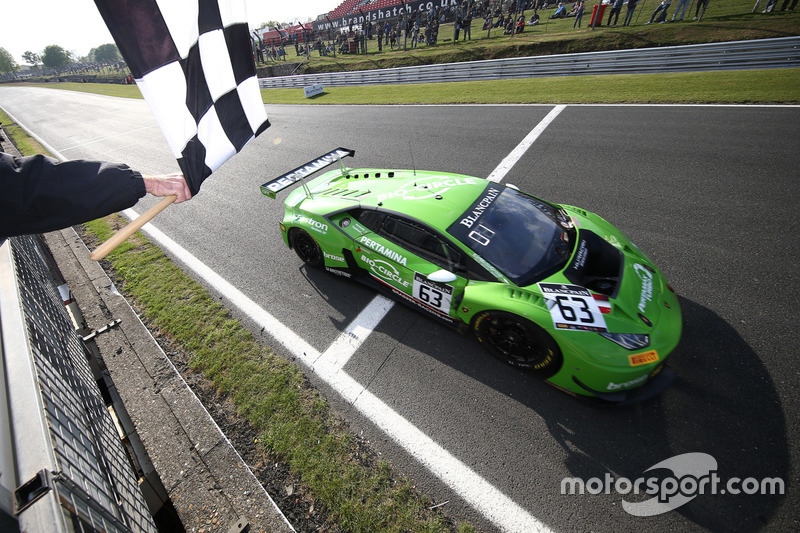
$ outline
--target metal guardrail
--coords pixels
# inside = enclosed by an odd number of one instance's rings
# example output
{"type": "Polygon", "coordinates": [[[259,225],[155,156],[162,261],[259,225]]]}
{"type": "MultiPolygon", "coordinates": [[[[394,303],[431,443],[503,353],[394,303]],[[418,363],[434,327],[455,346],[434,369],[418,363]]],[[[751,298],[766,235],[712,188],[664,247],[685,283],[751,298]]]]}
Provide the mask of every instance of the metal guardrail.
{"type": "Polygon", "coordinates": [[[283,88],[298,88],[318,84],[329,86],[428,83],[580,75],[623,74],[800,67],[800,37],[781,38],[681,46],[526,57],[362,71],[299,75],[258,79],[262,89],[283,88]]]}

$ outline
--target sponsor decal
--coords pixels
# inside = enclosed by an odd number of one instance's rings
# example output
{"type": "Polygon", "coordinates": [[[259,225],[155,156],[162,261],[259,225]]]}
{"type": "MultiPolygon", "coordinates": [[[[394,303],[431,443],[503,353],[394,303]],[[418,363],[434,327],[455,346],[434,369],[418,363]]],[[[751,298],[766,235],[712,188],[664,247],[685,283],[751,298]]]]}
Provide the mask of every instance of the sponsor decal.
{"type": "Polygon", "coordinates": [[[617,384],[613,382],[611,382],[607,385],[606,390],[611,391],[615,391],[619,390],[632,388],[642,384],[650,377],[646,374],[638,378],[622,383],[617,384]]]}
{"type": "Polygon", "coordinates": [[[476,221],[482,216],[485,211],[502,191],[498,188],[490,187],[486,192],[484,196],[471,207],[470,212],[463,214],[465,215],[460,222],[461,225],[471,228],[476,221]]]}
{"type": "Polygon", "coordinates": [[[636,354],[632,354],[628,356],[630,364],[633,367],[639,366],[656,362],[660,359],[658,354],[656,350],[652,350],[645,352],[636,354]]]}
{"type": "Polygon", "coordinates": [[[329,267],[325,267],[327,271],[335,275],[347,278],[351,278],[352,277],[351,273],[345,271],[340,269],[329,267]]]}
{"type": "Polygon", "coordinates": [[[331,260],[343,263],[347,263],[343,257],[336,256],[323,251],[324,257],[331,260]]]}
{"type": "Polygon", "coordinates": [[[612,245],[621,250],[622,246],[622,245],[619,241],[616,236],[612,235],[607,235],[603,237],[603,238],[612,245]]]}
{"type": "Polygon", "coordinates": [[[359,242],[371,249],[378,252],[402,265],[407,265],[407,258],[399,253],[384,246],[366,237],[361,237],[359,242]]]}
{"type": "Polygon", "coordinates": [[[647,304],[652,301],[654,284],[652,271],[644,265],[636,263],[638,264],[634,264],[634,270],[637,274],[642,282],[642,286],[640,300],[638,306],[638,308],[641,313],[645,313],[647,304]]]}
{"type": "Polygon", "coordinates": [[[328,225],[324,223],[303,215],[297,215],[297,221],[304,224],[308,225],[312,230],[322,234],[327,234],[328,229],[328,225]]]}
{"type": "Polygon", "coordinates": [[[402,197],[403,200],[418,200],[431,198],[443,193],[451,188],[459,186],[480,183],[481,179],[468,177],[458,178],[428,177],[415,181],[410,187],[406,186],[391,192],[377,195],[377,201],[382,202],[388,199],[402,197]],[[415,192],[430,192],[426,195],[411,194],[415,192]]]}
{"type": "Polygon", "coordinates": [[[346,156],[352,156],[355,152],[343,148],[339,148],[288,173],[262,185],[261,188],[263,194],[270,196],[274,198],[276,193],[327,166],[346,156]]]}
{"type": "Polygon", "coordinates": [[[544,298],[555,327],[564,330],[600,332],[605,332],[607,329],[604,318],[597,301],[589,290],[584,287],[575,285],[551,283],[539,283],[538,286],[544,298]]]}
{"type": "Polygon", "coordinates": [[[576,254],[575,259],[572,266],[573,270],[577,271],[581,270],[584,266],[588,256],[588,250],[587,245],[585,240],[580,240],[579,248],[576,254]]]}
{"type": "Polygon", "coordinates": [[[355,222],[350,226],[358,232],[363,235],[369,233],[369,230],[358,222],[355,222]]]}
{"type": "Polygon", "coordinates": [[[395,285],[399,285],[406,288],[411,285],[409,282],[404,280],[397,269],[392,264],[380,259],[372,259],[362,254],[361,259],[364,263],[368,264],[371,272],[376,276],[390,282],[395,285]]]}

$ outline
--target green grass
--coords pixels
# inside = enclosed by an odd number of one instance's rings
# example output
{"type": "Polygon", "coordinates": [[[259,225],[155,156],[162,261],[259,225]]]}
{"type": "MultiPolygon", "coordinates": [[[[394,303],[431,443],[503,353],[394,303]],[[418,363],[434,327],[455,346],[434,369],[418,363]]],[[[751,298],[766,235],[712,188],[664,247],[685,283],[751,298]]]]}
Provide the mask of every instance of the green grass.
{"type": "Polygon", "coordinates": [[[276,89],[262,90],[262,96],[266,104],[451,104],[484,103],[488,104],[529,103],[559,104],[564,103],[708,103],[765,104],[800,103],[800,68],[736,71],[654,74],[639,74],[536,78],[489,81],[372,86],[328,87],[323,94],[313,98],[305,98],[302,89],[276,89]]]}
{"type": "Polygon", "coordinates": [[[21,154],[25,155],[32,154],[38,154],[51,155],[41,144],[31,137],[18,125],[0,108],[0,121],[8,134],[8,138],[16,145],[21,154]]]}

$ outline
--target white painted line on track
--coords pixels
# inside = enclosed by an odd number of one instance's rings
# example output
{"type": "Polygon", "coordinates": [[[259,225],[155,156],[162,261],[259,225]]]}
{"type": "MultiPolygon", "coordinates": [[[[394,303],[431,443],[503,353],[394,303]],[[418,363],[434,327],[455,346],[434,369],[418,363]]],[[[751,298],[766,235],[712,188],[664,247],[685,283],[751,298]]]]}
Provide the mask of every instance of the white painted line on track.
{"type": "Polygon", "coordinates": [[[374,329],[393,307],[393,302],[384,296],[378,295],[370,303],[348,326],[326,350],[313,363],[312,367],[316,370],[324,364],[335,372],[341,370],[374,329]]]}
{"type": "Polygon", "coordinates": [[[547,114],[509,154],[501,162],[490,174],[486,179],[494,182],[500,182],[544,131],[566,107],[566,105],[557,105],[547,114]]]}
{"type": "Polygon", "coordinates": [[[548,114],[520,143],[495,169],[487,178],[490,181],[498,182],[502,180],[508,172],[519,160],[541,134],[555,119],[566,107],[565,105],[558,105],[551,110],[548,114]]]}
{"type": "MultiPolygon", "coordinates": [[[[502,532],[551,532],[547,526],[438,444],[342,370],[344,366],[393,306],[393,301],[377,295],[324,352],[320,352],[193,255],[150,223],[141,228],[145,234],[165,248],[194,272],[266,331],[291,354],[300,359],[348,402],[488,520],[495,524],[502,532]]],[[[566,106],[561,105],[554,108],[493,171],[488,179],[499,182],[547,127],[566,106]]],[[[131,208],[122,213],[131,220],[139,214],[131,208]]],[[[59,153],[40,140],[55,156],[65,159],[59,153]]]]}

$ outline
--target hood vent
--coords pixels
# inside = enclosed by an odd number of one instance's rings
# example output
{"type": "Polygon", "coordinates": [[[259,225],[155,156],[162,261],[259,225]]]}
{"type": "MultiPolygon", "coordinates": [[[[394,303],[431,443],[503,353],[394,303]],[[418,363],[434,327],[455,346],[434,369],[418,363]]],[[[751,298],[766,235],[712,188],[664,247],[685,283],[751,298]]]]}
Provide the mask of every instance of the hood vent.
{"type": "Polygon", "coordinates": [[[577,285],[585,287],[594,292],[615,298],[618,292],[624,265],[622,253],[616,248],[594,232],[587,230],[580,230],[575,254],[571,262],[564,272],[565,277],[577,285]]]}

